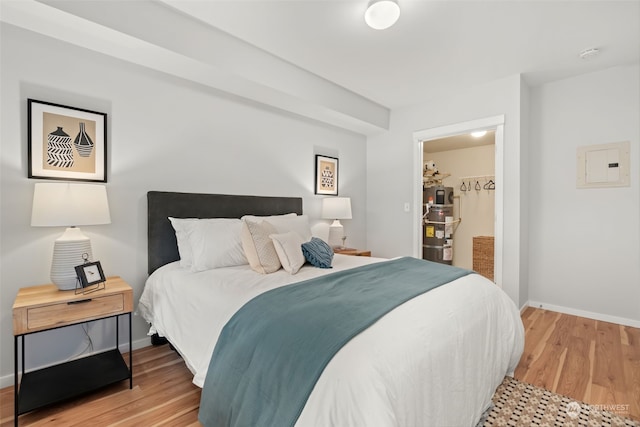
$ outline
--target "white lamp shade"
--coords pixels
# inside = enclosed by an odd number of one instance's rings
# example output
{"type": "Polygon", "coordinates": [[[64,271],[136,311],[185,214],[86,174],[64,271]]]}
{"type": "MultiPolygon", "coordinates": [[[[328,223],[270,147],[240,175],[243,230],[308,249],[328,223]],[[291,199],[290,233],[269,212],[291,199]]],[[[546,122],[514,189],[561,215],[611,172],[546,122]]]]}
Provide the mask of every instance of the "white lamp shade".
{"type": "Polygon", "coordinates": [[[327,219],[351,219],[352,217],[351,205],[349,197],[331,197],[329,198],[324,198],[322,201],[322,218],[327,219]]]}
{"type": "Polygon", "coordinates": [[[365,21],[372,29],[382,30],[391,27],[399,19],[400,13],[400,9],[396,0],[371,0],[365,14],[365,21]]]}
{"type": "Polygon", "coordinates": [[[34,191],[31,226],[77,226],[107,224],[111,223],[106,189],[104,185],[61,183],[36,183],[34,191]]]}

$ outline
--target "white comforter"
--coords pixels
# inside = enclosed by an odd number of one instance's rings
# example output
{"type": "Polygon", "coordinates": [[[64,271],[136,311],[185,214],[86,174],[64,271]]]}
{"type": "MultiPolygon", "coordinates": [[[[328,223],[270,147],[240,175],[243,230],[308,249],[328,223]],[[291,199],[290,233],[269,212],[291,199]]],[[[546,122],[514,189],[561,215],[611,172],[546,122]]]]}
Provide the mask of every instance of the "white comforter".
{"type": "MultiPolygon", "coordinates": [[[[505,375],[513,372],[523,350],[524,334],[518,310],[502,290],[482,276],[472,274],[435,289],[411,300],[392,311],[348,343],[331,361],[316,385],[296,425],[309,426],[473,426],[487,407],[496,388],[505,375]]],[[[335,255],[332,270],[324,270],[305,265],[294,277],[282,270],[266,276],[256,273],[247,266],[223,268],[194,273],[180,268],[177,262],[161,267],[149,277],[137,310],[152,326],[150,332],[166,337],[177,349],[194,375],[193,383],[201,387],[218,337],[224,325],[244,303],[263,292],[283,285],[371,262],[382,262],[382,259],[335,255]]]]}

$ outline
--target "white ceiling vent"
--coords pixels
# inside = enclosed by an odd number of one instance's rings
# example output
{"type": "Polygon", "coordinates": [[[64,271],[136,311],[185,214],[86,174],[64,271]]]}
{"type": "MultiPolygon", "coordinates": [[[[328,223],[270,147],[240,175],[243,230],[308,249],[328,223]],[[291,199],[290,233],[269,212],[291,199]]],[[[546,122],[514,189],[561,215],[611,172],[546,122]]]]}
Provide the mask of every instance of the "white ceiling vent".
{"type": "Polygon", "coordinates": [[[588,60],[593,58],[599,54],[600,53],[600,49],[596,48],[591,48],[583,50],[579,53],[579,57],[584,60],[588,60]]]}

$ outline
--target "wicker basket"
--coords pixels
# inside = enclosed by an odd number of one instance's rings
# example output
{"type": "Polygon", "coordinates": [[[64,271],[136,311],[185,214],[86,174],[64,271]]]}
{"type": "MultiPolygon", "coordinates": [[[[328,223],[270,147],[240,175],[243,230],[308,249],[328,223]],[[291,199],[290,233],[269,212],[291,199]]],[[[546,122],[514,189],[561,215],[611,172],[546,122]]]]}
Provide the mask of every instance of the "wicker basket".
{"type": "Polygon", "coordinates": [[[494,280],[494,236],[477,236],[473,238],[473,270],[484,276],[492,281],[494,280]]]}

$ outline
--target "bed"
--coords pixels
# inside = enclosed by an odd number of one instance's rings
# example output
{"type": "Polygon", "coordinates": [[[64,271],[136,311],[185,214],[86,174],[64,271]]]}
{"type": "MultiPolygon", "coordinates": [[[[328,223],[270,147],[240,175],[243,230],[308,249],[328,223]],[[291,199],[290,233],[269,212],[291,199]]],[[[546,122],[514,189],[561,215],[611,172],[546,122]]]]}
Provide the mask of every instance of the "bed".
{"type": "MultiPolygon", "coordinates": [[[[448,283],[411,298],[388,312],[350,339],[330,357],[291,423],[297,426],[475,426],[490,405],[492,395],[505,376],[512,374],[521,356],[524,344],[524,333],[518,310],[502,290],[479,274],[465,274],[448,283]]],[[[241,218],[246,215],[267,216],[291,214],[303,217],[301,198],[221,195],[161,192],[148,192],[148,259],[149,276],[136,311],[150,324],[149,333],[165,337],[181,355],[194,376],[193,383],[204,388],[199,420],[205,425],[211,425],[205,413],[221,409],[213,407],[219,399],[204,400],[217,364],[215,357],[224,343],[230,325],[241,312],[253,303],[277,292],[319,280],[328,281],[340,275],[360,274],[361,270],[387,267],[393,263],[418,261],[334,255],[331,270],[304,264],[295,275],[281,269],[269,274],[259,274],[247,265],[237,265],[193,271],[182,266],[175,231],[169,218],[241,218]]],[[[286,389],[291,383],[290,372],[276,372],[269,366],[260,369],[275,377],[269,381],[284,381],[271,392],[264,393],[267,409],[292,400],[286,389]]],[[[254,425],[282,425],[258,420],[254,425]]],[[[225,425],[248,425],[236,420],[225,425]]]]}

